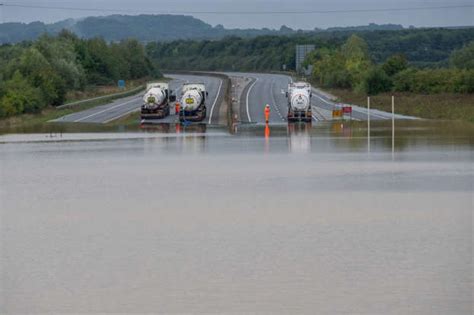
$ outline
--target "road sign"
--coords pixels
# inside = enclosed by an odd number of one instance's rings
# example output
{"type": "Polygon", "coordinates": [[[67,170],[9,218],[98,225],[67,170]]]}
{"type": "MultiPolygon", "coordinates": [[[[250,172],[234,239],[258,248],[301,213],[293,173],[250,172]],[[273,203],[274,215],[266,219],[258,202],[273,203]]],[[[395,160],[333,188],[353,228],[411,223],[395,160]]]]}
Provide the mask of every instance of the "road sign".
{"type": "Polygon", "coordinates": [[[332,117],[335,118],[342,118],[343,114],[343,111],[340,109],[335,109],[337,110],[333,110],[332,113],[332,117]]]}
{"type": "Polygon", "coordinates": [[[125,80],[119,80],[118,82],[118,86],[120,89],[124,89],[126,86],[125,80]]]}
{"type": "Polygon", "coordinates": [[[344,114],[351,114],[352,112],[352,107],[350,106],[344,106],[343,105],[342,110],[344,114]]]}

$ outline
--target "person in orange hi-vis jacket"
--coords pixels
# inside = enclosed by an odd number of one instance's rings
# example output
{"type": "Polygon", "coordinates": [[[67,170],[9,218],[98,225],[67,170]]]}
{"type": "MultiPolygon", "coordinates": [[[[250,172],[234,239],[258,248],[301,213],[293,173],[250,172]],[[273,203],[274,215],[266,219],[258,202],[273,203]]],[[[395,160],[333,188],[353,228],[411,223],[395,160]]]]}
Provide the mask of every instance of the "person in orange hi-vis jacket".
{"type": "Polygon", "coordinates": [[[269,122],[270,114],[270,106],[268,103],[265,107],[264,113],[265,115],[265,122],[267,123],[269,122]]]}
{"type": "Polygon", "coordinates": [[[175,104],[175,114],[178,115],[180,110],[180,104],[181,103],[177,102],[175,104]]]}

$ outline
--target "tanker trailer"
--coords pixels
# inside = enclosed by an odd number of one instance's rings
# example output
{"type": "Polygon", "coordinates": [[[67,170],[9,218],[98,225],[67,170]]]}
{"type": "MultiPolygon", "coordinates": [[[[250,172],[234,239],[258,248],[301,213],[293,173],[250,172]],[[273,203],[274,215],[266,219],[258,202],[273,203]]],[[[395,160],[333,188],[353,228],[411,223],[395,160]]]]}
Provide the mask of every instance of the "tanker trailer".
{"type": "Polygon", "coordinates": [[[201,121],[206,117],[206,104],[205,104],[208,94],[206,90],[205,85],[200,83],[188,83],[183,85],[182,91],[180,112],[179,114],[179,118],[181,122],[186,121],[192,121],[196,122],[201,121]]]}
{"type": "Polygon", "coordinates": [[[311,99],[312,95],[311,88],[311,84],[304,82],[297,82],[295,83],[290,83],[288,87],[288,92],[286,93],[288,100],[288,115],[287,117],[289,122],[297,121],[312,122],[311,99]]]}
{"type": "Polygon", "coordinates": [[[163,83],[159,82],[157,83],[151,83],[147,85],[147,90],[143,98],[143,104],[141,108],[141,119],[160,119],[165,117],[170,114],[170,102],[176,101],[176,98],[169,89],[168,83],[163,83]]]}

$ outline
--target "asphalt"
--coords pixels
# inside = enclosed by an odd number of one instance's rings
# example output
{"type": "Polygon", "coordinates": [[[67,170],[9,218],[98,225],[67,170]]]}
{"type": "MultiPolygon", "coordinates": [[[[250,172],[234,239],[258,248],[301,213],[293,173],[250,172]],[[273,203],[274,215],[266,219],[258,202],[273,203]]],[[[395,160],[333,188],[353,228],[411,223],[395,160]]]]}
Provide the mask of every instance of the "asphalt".
{"type": "MultiPolygon", "coordinates": [[[[143,92],[136,95],[114,101],[110,103],[67,115],[54,120],[54,122],[94,123],[107,123],[134,112],[139,111],[142,104],[143,92]]],[[[209,94],[206,104],[208,114],[205,123],[214,124],[218,124],[218,115],[219,109],[223,95],[222,80],[216,77],[208,76],[182,75],[172,74],[166,74],[167,77],[174,78],[170,83],[170,89],[176,94],[179,99],[182,87],[184,83],[204,83],[209,94]]],[[[177,122],[178,118],[174,114],[174,110],[172,107],[171,115],[163,119],[150,121],[150,122],[171,123],[177,122]]]]}
{"type": "MultiPolygon", "coordinates": [[[[270,124],[287,123],[288,102],[285,93],[288,88],[288,84],[292,82],[292,77],[280,74],[266,74],[244,73],[231,73],[235,76],[242,76],[251,78],[251,81],[244,90],[241,98],[240,111],[241,121],[247,123],[265,123],[264,112],[264,108],[266,104],[270,104],[270,124]]],[[[313,117],[313,121],[322,121],[331,119],[332,106],[326,105],[322,99],[316,95],[312,99],[313,117]]]]}
{"type": "Polygon", "coordinates": [[[266,104],[270,105],[270,124],[284,123],[287,122],[287,100],[285,96],[285,92],[288,87],[288,83],[291,82],[291,78],[285,75],[271,74],[239,73],[227,73],[236,76],[250,77],[251,80],[244,90],[241,98],[240,109],[240,121],[248,123],[265,123],[264,108],[266,104]]]}
{"type": "MultiPolygon", "coordinates": [[[[265,123],[264,112],[265,105],[269,104],[271,109],[270,118],[270,124],[287,124],[287,113],[288,107],[285,92],[293,78],[283,74],[268,74],[231,72],[226,75],[239,76],[252,79],[244,89],[240,98],[240,120],[244,123],[265,123]]],[[[107,123],[133,112],[139,111],[142,103],[142,93],[137,95],[117,100],[111,103],[68,115],[54,121],[58,122],[95,123],[107,123]]],[[[207,117],[204,122],[208,124],[221,124],[225,123],[219,120],[219,110],[224,96],[223,81],[217,77],[201,75],[166,74],[167,77],[174,78],[170,83],[170,87],[179,99],[183,83],[204,83],[209,93],[207,103],[207,117]]],[[[342,105],[333,101],[331,97],[325,93],[313,88],[312,107],[314,121],[332,120],[332,111],[342,105]]],[[[367,120],[367,109],[356,105],[352,105],[352,120],[367,120]]],[[[385,120],[393,118],[391,113],[375,110],[370,110],[370,120],[385,120]]],[[[171,108],[171,115],[159,120],[146,120],[150,123],[178,123],[178,118],[174,113],[174,108],[171,108]]],[[[395,119],[416,119],[414,117],[395,115],[395,119]]]]}
{"type": "MultiPolygon", "coordinates": [[[[245,123],[265,123],[264,108],[267,103],[271,106],[270,119],[270,124],[287,123],[286,115],[288,108],[285,92],[288,88],[288,84],[293,80],[290,76],[281,74],[232,73],[225,73],[228,75],[251,78],[251,82],[246,87],[243,92],[240,103],[240,120],[245,123]]],[[[332,111],[342,105],[335,102],[326,94],[313,88],[312,107],[313,121],[319,121],[332,120],[332,111]]],[[[351,105],[353,110],[352,115],[352,119],[359,120],[367,120],[367,109],[356,105],[351,105]]],[[[392,114],[377,110],[370,110],[370,116],[371,120],[386,120],[392,118],[392,114]]],[[[413,117],[399,115],[395,115],[395,119],[416,119],[413,117]]]]}

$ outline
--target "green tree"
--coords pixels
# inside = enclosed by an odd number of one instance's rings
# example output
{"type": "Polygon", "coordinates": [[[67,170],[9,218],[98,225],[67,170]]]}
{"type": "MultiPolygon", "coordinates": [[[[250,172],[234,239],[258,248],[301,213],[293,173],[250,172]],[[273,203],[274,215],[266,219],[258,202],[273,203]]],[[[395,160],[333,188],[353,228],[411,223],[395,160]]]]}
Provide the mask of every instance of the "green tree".
{"type": "Polygon", "coordinates": [[[360,37],[354,34],[355,35],[350,36],[343,46],[341,48],[341,52],[345,59],[345,67],[348,72],[351,76],[352,86],[355,87],[363,83],[365,72],[369,69],[371,65],[371,61],[369,56],[367,43],[360,37]]]}
{"type": "Polygon", "coordinates": [[[417,70],[414,68],[408,68],[396,74],[393,79],[393,89],[396,91],[405,92],[409,92],[413,90],[413,87],[415,83],[415,77],[417,70]]]}
{"type": "Polygon", "coordinates": [[[26,50],[20,58],[19,68],[24,77],[28,78],[29,82],[35,87],[38,87],[42,91],[45,102],[52,105],[59,105],[64,101],[66,92],[66,87],[64,82],[58,74],[54,70],[51,65],[38,49],[33,47],[26,50]]]}
{"type": "Polygon", "coordinates": [[[54,70],[64,82],[67,89],[74,90],[83,89],[86,81],[84,69],[81,64],[77,62],[78,58],[76,51],[74,50],[75,44],[78,39],[74,37],[74,35],[64,30],[61,35],[55,38],[45,35],[39,38],[37,42],[35,42],[34,46],[46,59],[54,70]]]}
{"type": "Polygon", "coordinates": [[[474,40],[467,45],[461,49],[457,50],[456,50],[451,54],[450,59],[450,63],[455,67],[461,69],[474,69],[474,40]]]}
{"type": "Polygon", "coordinates": [[[363,90],[369,95],[375,95],[379,93],[384,92],[390,91],[392,86],[392,82],[389,76],[385,72],[382,67],[375,66],[370,69],[365,76],[363,86],[363,90]]]}
{"type": "Polygon", "coordinates": [[[408,67],[408,63],[404,55],[398,54],[394,55],[393,55],[386,60],[382,67],[385,72],[388,76],[392,76],[399,72],[404,70],[408,67]]]}
{"type": "Polygon", "coordinates": [[[25,112],[37,112],[42,109],[43,100],[41,91],[37,88],[32,87],[30,83],[26,80],[20,72],[16,71],[11,80],[7,81],[5,84],[5,93],[0,100],[0,117],[6,117],[25,112]]]}

